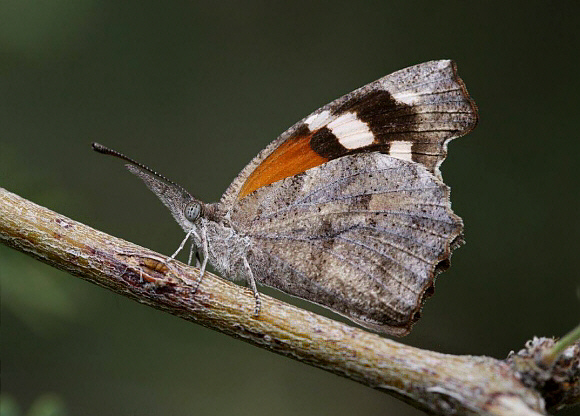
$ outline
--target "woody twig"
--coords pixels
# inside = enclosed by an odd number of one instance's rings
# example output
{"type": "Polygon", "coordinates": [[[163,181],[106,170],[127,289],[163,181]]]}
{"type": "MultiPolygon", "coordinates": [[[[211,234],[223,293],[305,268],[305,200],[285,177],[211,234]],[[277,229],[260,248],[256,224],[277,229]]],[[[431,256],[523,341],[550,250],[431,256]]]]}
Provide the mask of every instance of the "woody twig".
{"type": "Polygon", "coordinates": [[[259,316],[254,315],[254,295],[250,290],[224,280],[207,272],[200,286],[195,290],[199,270],[176,261],[167,262],[165,256],[91,228],[24,199],[0,187],[0,242],[76,276],[158,309],[238,338],[250,343],[326,370],[396,396],[411,404],[434,414],[529,415],[544,415],[548,411],[576,404],[580,401],[580,341],[572,339],[554,346],[554,339],[535,338],[527,343],[525,348],[504,360],[481,356],[455,356],[414,348],[306,311],[264,295],[259,316]]]}

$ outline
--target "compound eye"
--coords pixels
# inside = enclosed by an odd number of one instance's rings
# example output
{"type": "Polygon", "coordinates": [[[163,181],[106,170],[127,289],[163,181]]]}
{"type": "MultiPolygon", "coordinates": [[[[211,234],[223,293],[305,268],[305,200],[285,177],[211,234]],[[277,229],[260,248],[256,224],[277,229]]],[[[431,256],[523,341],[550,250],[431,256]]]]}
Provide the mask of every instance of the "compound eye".
{"type": "Polygon", "coordinates": [[[197,202],[192,202],[194,203],[190,203],[185,207],[184,212],[185,216],[189,221],[193,222],[199,218],[201,211],[201,204],[197,202]]]}

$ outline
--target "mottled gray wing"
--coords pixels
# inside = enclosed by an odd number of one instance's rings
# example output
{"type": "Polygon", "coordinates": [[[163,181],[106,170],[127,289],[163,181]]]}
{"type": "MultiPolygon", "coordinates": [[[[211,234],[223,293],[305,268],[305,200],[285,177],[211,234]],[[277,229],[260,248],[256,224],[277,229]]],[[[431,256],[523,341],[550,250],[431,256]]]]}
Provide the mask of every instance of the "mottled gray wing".
{"type": "Polygon", "coordinates": [[[258,282],[327,307],[366,327],[396,335],[406,335],[417,318],[425,296],[431,292],[436,272],[447,266],[450,254],[462,230],[462,220],[451,211],[448,187],[421,165],[374,152],[345,156],[257,190],[249,196],[236,202],[231,211],[231,223],[239,233],[250,238],[252,248],[247,258],[258,282]]]}

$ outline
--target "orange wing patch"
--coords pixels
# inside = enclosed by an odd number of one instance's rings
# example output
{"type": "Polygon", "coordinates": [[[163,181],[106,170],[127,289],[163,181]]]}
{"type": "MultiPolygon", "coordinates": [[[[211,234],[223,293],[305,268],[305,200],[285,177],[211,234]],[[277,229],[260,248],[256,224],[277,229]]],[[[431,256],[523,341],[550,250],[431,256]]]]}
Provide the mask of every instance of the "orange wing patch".
{"type": "Polygon", "coordinates": [[[243,185],[238,195],[238,199],[241,199],[247,195],[260,188],[280,180],[297,174],[309,169],[327,162],[329,159],[321,156],[310,148],[310,140],[312,134],[309,135],[290,138],[284,142],[275,150],[252,172],[243,185]]]}

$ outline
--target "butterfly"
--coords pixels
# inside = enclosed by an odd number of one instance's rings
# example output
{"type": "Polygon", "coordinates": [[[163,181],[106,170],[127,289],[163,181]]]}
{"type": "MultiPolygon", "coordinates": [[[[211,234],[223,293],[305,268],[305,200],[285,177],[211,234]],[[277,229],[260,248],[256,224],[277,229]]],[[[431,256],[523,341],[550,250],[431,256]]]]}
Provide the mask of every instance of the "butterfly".
{"type": "Polygon", "coordinates": [[[180,186],[145,166],[109,148],[93,143],[95,151],[124,158],[130,171],[140,177],[167,207],[187,234],[179,249],[190,239],[201,262],[199,284],[208,262],[227,279],[247,281],[256,298],[255,314],[259,314],[260,302],[257,284],[268,286],[326,307],[369,329],[397,336],[406,335],[418,319],[424,300],[432,294],[435,275],[449,267],[450,254],[462,241],[463,220],[451,211],[448,188],[443,182],[439,168],[446,156],[448,142],[473,130],[478,121],[477,108],[458,75],[454,61],[440,60],[427,62],[400,70],[360,88],[322,107],[294,125],[266,147],[235,178],[217,203],[204,203],[180,186]]]}

